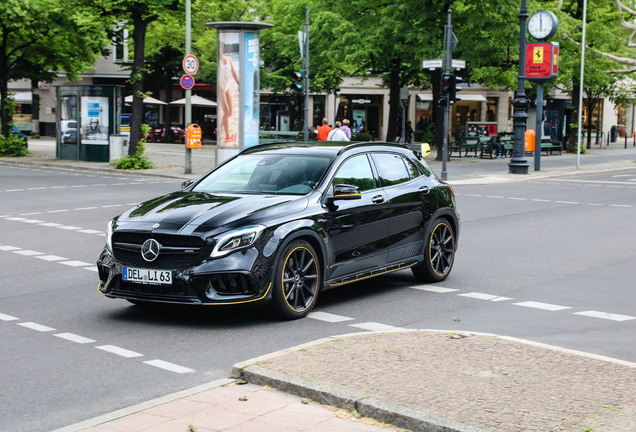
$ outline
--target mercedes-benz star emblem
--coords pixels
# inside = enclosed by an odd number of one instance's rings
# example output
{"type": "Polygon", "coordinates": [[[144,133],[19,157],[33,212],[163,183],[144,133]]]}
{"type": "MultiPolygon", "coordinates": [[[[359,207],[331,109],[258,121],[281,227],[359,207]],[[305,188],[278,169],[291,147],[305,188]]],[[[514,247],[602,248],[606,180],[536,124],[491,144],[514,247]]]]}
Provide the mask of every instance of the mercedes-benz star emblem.
{"type": "Polygon", "coordinates": [[[141,250],[141,254],[144,260],[148,262],[152,262],[152,261],[156,260],[159,255],[160,250],[160,246],[158,242],[154,239],[147,239],[143,244],[141,250]]]}

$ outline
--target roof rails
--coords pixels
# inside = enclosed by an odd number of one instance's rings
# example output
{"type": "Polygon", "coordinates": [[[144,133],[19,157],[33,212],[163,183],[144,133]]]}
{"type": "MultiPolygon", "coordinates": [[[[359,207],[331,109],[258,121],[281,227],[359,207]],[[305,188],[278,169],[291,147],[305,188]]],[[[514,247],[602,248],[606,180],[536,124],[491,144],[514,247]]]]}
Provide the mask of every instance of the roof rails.
{"type": "Polygon", "coordinates": [[[399,143],[393,143],[385,142],[374,141],[370,142],[358,142],[345,146],[338,152],[338,156],[344,152],[353,148],[359,147],[380,146],[388,146],[401,148],[403,149],[407,147],[399,143]]]}

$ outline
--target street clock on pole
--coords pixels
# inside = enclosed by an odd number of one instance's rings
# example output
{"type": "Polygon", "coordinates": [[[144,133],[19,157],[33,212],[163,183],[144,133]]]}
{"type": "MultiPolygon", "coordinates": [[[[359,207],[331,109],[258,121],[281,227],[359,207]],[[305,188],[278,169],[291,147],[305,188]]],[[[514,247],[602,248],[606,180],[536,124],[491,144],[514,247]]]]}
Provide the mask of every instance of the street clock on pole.
{"type": "Polygon", "coordinates": [[[527,24],[529,34],[534,38],[538,40],[546,40],[552,37],[556,32],[558,25],[558,20],[555,14],[546,10],[540,10],[531,15],[527,24]]]}

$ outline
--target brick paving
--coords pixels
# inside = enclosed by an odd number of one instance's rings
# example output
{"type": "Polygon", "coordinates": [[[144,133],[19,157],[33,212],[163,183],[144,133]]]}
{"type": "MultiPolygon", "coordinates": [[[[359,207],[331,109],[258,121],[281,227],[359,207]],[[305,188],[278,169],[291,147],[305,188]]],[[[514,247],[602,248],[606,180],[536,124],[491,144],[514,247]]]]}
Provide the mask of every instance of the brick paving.
{"type": "Polygon", "coordinates": [[[441,332],[411,331],[396,333],[375,333],[335,339],[268,359],[257,363],[264,375],[271,370],[302,379],[309,386],[321,385],[335,390],[354,393],[363,398],[370,397],[438,417],[486,430],[506,432],[536,431],[636,432],[636,365],[604,359],[494,336],[478,335],[464,337],[441,332]]]}

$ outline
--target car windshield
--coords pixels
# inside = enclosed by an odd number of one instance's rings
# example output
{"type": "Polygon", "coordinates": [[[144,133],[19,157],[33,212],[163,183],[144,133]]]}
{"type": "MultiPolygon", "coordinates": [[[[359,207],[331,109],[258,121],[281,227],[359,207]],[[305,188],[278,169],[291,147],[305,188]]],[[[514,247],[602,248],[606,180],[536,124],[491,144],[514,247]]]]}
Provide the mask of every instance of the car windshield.
{"type": "Polygon", "coordinates": [[[312,155],[267,154],[266,153],[242,155],[223,165],[211,173],[194,187],[193,191],[201,192],[230,193],[274,194],[304,195],[313,190],[331,162],[331,158],[312,155]]]}

